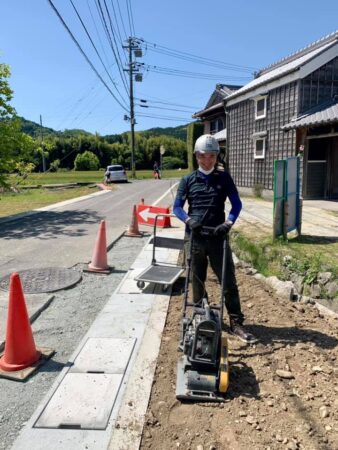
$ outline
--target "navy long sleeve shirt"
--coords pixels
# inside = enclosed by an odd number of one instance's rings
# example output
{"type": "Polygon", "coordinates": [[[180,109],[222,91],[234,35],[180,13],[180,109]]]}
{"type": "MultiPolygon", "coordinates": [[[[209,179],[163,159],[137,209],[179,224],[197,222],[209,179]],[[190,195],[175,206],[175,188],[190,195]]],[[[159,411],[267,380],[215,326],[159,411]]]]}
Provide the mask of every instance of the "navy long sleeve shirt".
{"type": "Polygon", "coordinates": [[[216,226],[225,222],[225,202],[228,197],[231,204],[231,209],[227,219],[234,223],[238,217],[242,207],[242,203],[239,196],[237,189],[229,173],[225,171],[219,171],[216,169],[208,176],[197,170],[188,175],[183,177],[180,181],[173,209],[174,214],[184,223],[188,218],[192,218],[198,221],[205,226],[216,226]],[[188,215],[183,208],[186,200],[188,203],[188,215]]]}

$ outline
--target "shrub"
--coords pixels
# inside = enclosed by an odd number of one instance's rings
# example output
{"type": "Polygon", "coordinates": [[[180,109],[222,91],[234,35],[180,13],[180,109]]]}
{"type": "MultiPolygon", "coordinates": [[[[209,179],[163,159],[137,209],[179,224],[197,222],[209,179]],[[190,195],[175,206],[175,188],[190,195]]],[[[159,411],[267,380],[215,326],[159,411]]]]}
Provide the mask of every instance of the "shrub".
{"type": "Polygon", "coordinates": [[[168,156],[167,157],[163,157],[163,159],[162,166],[164,170],[173,169],[174,169],[178,168],[182,166],[182,159],[178,158],[179,157],[168,156]]]}
{"type": "Polygon", "coordinates": [[[252,190],[254,197],[261,198],[262,198],[263,188],[264,190],[264,185],[260,183],[257,183],[253,185],[252,190]]]}
{"type": "Polygon", "coordinates": [[[50,163],[50,166],[49,171],[52,172],[57,172],[59,170],[60,164],[60,160],[58,159],[55,160],[50,163]]]}
{"type": "Polygon", "coordinates": [[[98,170],[99,166],[100,166],[98,157],[93,153],[89,151],[85,151],[84,153],[80,154],[77,155],[74,162],[74,169],[77,171],[81,171],[98,170]]]}

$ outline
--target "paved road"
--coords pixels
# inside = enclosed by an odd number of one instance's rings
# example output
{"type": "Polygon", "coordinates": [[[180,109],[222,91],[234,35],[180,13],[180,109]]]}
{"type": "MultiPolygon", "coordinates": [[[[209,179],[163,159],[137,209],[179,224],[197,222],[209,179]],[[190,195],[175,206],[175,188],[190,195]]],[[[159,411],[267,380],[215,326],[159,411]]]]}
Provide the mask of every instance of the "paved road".
{"type": "MultiPolygon", "coordinates": [[[[142,180],[131,183],[117,185],[118,189],[114,191],[110,191],[61,206],[53,207],[8,223],[0,223],[0,277],[14,271],[32,268],[56,266],[61,267],[70,267],[77,263],[90,261],[99,224],[101,220],[106,219],[107,237],[107,243],[112,242],[130,225],[133,205],[139,203],[141,198],[145,199],[145,204],[152,204],[175,184],[175,180],[142,180]]],[[[168,194],[160,203],[163,207],[172,204],[172,195],[168,194]]]]}

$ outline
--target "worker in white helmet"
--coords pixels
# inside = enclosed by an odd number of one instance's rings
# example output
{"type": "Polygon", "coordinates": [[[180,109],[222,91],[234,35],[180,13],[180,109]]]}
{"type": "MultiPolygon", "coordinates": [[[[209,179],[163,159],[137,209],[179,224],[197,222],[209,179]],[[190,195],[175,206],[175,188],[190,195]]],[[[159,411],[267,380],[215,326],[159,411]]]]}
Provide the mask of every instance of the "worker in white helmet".
{"type": "MultiPolygon", "coordinates": [[[[187,245],[190,240],[190,235],[193,231],[191,270],[192,274],[193,301],[198,305],[206,295],[205,284],[207,272],[208,260],[219,281],[221,283],[223,259],[223,241],[225,234],[229,232],[239,215],[242,205],[238,192],[233,180],[227,171],[221,171],[215,168],[219,151],[219,145],[217,141],[212,135],[207,134],[199,137],[196,141],[194,151],[198,165],[198,169],[181,179],[177,192],[173,210],[175,215],[186,224],[186,233],[185,240],[187,245]],[[214,228],[213,235],[207,236],[199,234],[203,226],[214,228]],[[232,206],[227,218],[225,216],[225,202],[228,197],[232,206]],[[183,208],[186,201],[188,202],[188,214],[183,208]]],[[[230,318],[230,332],[246,343],[253,343],[258,340],[243,327],[244,316],[242,312],[230,245],[227,252],[225,299],[225,305],[230,318]]]]}

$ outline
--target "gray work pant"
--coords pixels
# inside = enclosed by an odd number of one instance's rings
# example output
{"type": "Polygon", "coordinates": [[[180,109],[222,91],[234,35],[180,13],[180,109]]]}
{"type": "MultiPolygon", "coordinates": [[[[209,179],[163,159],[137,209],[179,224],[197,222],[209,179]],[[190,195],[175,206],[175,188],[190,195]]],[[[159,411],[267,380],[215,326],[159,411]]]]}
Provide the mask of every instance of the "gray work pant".
{"type": "MultiPolygon", "coordinates": [[[[222,279],[223,253],[223,237],[203,237],[196,235],[192,240],[191,263],[191,276],[193,296],[194,303],[198,303],[203,297],[207,296],[205,285],[208,263],[209,262],[212,269],[216,275],[220,284],[222,279]]],[[[240,299],[235,274],[235,268],[229,243],[227,243],[226,262],[226,281],[224,289],[225,306],[231,319],[237,323],[242,324],[244,320],[244,316],[241,311],[240,299]]],[[[187,259],[190,254],[190,235],[186,233],[185,240],[185,250],[187,259]]]]}

